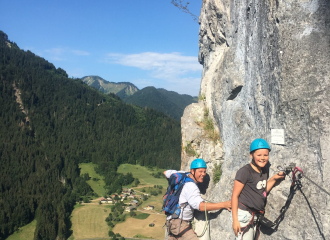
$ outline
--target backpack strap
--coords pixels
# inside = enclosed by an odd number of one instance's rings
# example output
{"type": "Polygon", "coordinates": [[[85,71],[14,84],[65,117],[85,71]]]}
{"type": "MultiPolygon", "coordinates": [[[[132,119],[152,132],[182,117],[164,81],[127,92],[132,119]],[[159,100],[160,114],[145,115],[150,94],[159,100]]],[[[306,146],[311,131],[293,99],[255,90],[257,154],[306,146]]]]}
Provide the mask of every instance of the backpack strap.
{"type": "Polygon", "coordinates": [[[181,211],[182,213],[184,209],[188,204],[188,202],[184,203],[183,203],[179,205],[172,215],[172,219],[174,219],[179,218],[179,217],[181,213],[181,211]]]}

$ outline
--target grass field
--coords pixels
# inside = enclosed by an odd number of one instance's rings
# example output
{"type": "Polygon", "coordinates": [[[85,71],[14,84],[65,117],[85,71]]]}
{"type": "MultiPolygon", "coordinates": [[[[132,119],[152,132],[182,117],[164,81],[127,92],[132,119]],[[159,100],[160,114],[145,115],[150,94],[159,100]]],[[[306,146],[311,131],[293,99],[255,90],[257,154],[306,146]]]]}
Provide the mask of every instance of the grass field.
{"type": "Polygon", "coordinates": [[[158,169],[155,171],[148,170],[148,168],[138,165],[127,164],[123,164],[119,166],[118,171],[120,173],[126,174],[126,173],[130,172],[132,173],[134,178],[138,178],[140,182],[140,185],[161,185],[166,188],[168,184],[165,178],[166,177],[158,178],[154,178],[151,174],[151,173],[161,171],[162,173],[165,169],[158,169]]]}
{"type": "Polygon", "coordinates": [[[110,209],[104,206],[100,205],[95,205],[89,204],[82,207],[75,208],[71,216],[73,236],[74,240],[84,239],[91,238],[101,238],[108,237],[108,233],[109,229],[105,221],[106,217],[110,214],[110,209]]]}
{"type": "MultiPolygon", "coordinates": [[[[164,214],[160,212],[162,205],[162,193],[157,196],[150,196],[148,200],[142,203],[142,205],[137,208],[141,210],[148,205],[153,205],[156,209],[153,211],[143,211],[146,213],[137,212],[137,215],[147,219],[127,218],[125,222],[116,224],[112,232],[119,233],[125,237],[133,237],[136,235],[142,235],[150,238],[159,239],[164,239],[165,232],[162,228],[166,220],[166,218],[164,214]],[[149,223],[154,223],[155,227],[149,227],[149,223]]],[[[108,237],[108,232],[110,229],[106,224],[105,219],[109,214],[111,205],[100,205],[91,203],[89,204],[76,206],[71,216],[73,234],[70,239],[78,240],[92,238],[103,238],[108,237]]],[[[153,171],[147,168],[137,165],[123,164],[118,168],[118,172],[124,174],[131,172],[134,178],[138,178],[141,183],[139,186],[134,188],[136,191],[140,191],[144,187],[159,185],[163,186],[163,193],[165,192],[168,184],[165,178],[154,178],[151,173],[160,171],[163,172],[164,170],[157,169],[153,171]]],[[[98,195],[103,196],[104,192],[104,182],[102,176],[96,175],[94,168],[96,165],[90,163],[86,164],[78,164],[81,169],[81,174],[88,173],[91,178],[95,177],[103,180],[97,181],[97,182],[91,180],[87,181],[98,195]]]]}
{"type": "MultiPolygon", "coordinates": [[[[68,240],[78,240],[92,238],[108,238],[108,234],[109,228],[104,220],[110,214],[110,205],[103,205],[93,204],[81,205],[77,204],[72,212],[71,217],[73,235],[68,240]]],[[[136,235],[144,236],[155,239],[164,239],[164,231],[162,228],[166,219],[164,214],[160,213],[162,205],[162,193],[157,196],[150,196],[148,200],[144,202],[138,209],[142,209],[149,205],[153,205],[156,209],[153,211],[145,211],[151,214],[145,219],[128,218],[125,222],[116,225],[113,230],[115,233],[119,233],[125,237],[133,237],[136,235]],[[149,223],[154,223],[155,227],[149,227],[149,223]]],[[[138,187],[134,188],[138,191],[147,186],[163,185],[163,194],[167,187],[167,182],[165,178],[154,178],[151,173],[159,171],[163,172],[164,170],[158,169],[153,171],[139,165],[123,164],[119,167],[118,172],[125,174],[131,172],[135,178],[139,178],[141,183],[138,187]]],[[[92,180],[86,181],[99,196],[104,196],[104,185],[103,177],[97,174],[93,168],[97,165],[90,163],[83,163],[78,165],[81,169],[81,174],[88,173],[92,180]],[[98,181],[93,181],[92,178],[96,178],[101,179],[98,181]]],[[[33,240],[35,228],[36,228],[36,221],[34,221],[29,224],[19,229],[20,230],[10,236],[5,240],[33,240]]],[[[146,217],[146,214],[137,212],[140,215],[146,217]]]]}
{"type": "Polygon", "coordinates": [[[135,216],[134,217],[134,218],[139,219],[145,219],[149,217],[150,215],[151,214],[143,213],[139,213],[135,216]]]}
{"type": "Polygon", "coordinates": [[[30,223],[19,229],[18,232],[16,232],[8,237],[6,240],[33,240],[34,237],[34,233],[36,228],[36,220],[35,220],[30,223]]]}
{"type": "Polygon", "coordinates": [[[165,230],[161,228],[164,224],[166,220],[166,218],[164,214],[151,214],[149,217],[143,220],[131,218],[129,218],[124,222],[116,225],[113,230],[114,233],[118,233],[127,238],[133,237],[136,235],[141,235],[145,236],[149,238],[158,239],[164,239],[165,235],[165,230]],[[155,224],[155,226],[153,227],[149,227],[150,222],[155,224]]]}
{"type": "MultiPolygon", "coordinates": [[[[149,205],[154,206],[154,211],[151,212],[160,213],[161,209],[162,209],[163,201],[163,194],[160,194],[156,196],[151,196],[145,201],[140,205],[138,209],[142,209],[141,210],[149,205]]],[[[164,192],[166,191],[164,190],[163,190],[164,192]]]]}
{"type": "Polygon", "coordinates": [[[94,167],[98,165],[91,163],[81,163],[80,165],[79,163],[79,168],[81,168],[81,174],[88,173],[91,178],[91,179],[86,182],[91,186],[91,187],[94,191],[96,193],[101,197],[105,195],[105,190],[104,188],[105,184],[103,178],[104,180],[104,177],[96,173],[94,167]],[[91,180],[94,178],[97,178],[101,180],[95,181],[91,180]]]}
{"type": "Polygon", "coordinates": [[[159,178],[154,178],[151,174],[151,173],[161,171],[162,173],[165,169],[158,169],[154,171],[152,171],[145,167],[139,165],[123,164],[119,166],[118,171],[119,172],[126,174],[127,172],[131,172],[132,173],[134,178],[138,178],[141,182],[138,186],[133,188],[134,189],[139,193],[144,187],[149,186],[153,187],[155,185],[159,185],[163,186],[162,194],[160,194],[156,196],[150,196],[149,195],[148,200],[144,201],[138,209],[143,210],[143,208],[149,206],[147,205],[151,205],[155,207],[154,211],[150,212],[156,213],[160,213],[160,212],[162,208],[163,200],[162,198],[166,191],[168,184],[167,179],[166,181],[165,177],[159,178]]]}

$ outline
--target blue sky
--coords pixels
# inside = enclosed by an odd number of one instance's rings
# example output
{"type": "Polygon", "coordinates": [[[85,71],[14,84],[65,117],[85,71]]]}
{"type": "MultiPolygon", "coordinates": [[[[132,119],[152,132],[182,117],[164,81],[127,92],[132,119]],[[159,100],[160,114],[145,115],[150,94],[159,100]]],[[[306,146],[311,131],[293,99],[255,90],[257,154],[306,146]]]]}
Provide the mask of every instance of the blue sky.
{"type": "MultiPolygon", "coordinates": [[[[67,71],[70,77],[81,77],[89,75],[97,75],[110,82],[131,82],[141,89],[147,86],[153,86],[186,94],[197,96],[199,91],[202,67],[198,62],[198,42],[199,24],[193,20],[191,16],[183,12],[172,4],[170,0],[105,0],[101,1],[71,0],[55,0],[51,1],[43,0],[31,0],[27,1],[15,0],[0,0],[0,29],[6,33],[11,41],[16,42],[19,47],[25,50],[29,50],[67,71]]],[[[200,14],[202,0],[191,0],[189,6],[190,11],[196,15],[200,14]]]]}

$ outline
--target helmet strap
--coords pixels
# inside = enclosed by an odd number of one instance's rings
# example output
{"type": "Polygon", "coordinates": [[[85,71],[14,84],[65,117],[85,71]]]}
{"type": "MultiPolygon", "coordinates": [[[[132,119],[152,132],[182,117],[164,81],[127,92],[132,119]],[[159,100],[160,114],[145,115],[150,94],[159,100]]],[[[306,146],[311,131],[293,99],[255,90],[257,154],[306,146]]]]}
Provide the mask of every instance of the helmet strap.
{"type": "Polygon", "coordinates": [[[256,163],[254,157],[252,158],[252,162],[251,162],[254,166],[259,167],[256,163]]]}
{"type": "MultiPolygon", "coordinates": [[[[251,163],[259,169],[259,167],[256,163],[254,157],[253,157],[251,163]]],[[[260,176],[262,176],[263,171],[263,167],[262,169],[261,167],[260,176]]],[[[253,154],[251,155],[253,156],[253,154]]]]}
{"type": "Polygon", "coordinates": [[[196,180],[195,175],[196,169],[193,169],[194,173],[192,175],[195,180],[196,183],[198,183],[197,178],[196,180]]]}
{"type": "Polygon", "coordinates": [[[254,152],[256,151],[252,151],[250,154],[252,155],[252,159],[251,163],[255,166],[258,167],[256,164],[254,157],[254,152]]]}

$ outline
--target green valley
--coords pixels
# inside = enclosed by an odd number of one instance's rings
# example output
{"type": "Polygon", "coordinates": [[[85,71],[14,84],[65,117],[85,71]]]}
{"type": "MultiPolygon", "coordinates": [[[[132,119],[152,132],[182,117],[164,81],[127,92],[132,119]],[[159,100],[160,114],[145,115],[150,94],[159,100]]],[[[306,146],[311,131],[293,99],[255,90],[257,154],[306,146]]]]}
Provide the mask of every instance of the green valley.
{"type": "MultiPolygon", "coordinates": [[[[148,193],[148,188],[154,189],[154,184],[159,184],[159,186],[163,186],[161,193],[155,196],[149,195],[147,200],[143,200],[141,204],[137,207],[136,216],[130,216],[130,213],[124,212],[125,216],[125,221],[121,223],[117,223],[114,228],[110,228],[105,220],[111,211],[112,204],[100,204],[99,202],[101,198],[95,198],[89,203],[77,204],[71,216],[72,224],[72,232],[71,240],[77,240],[89,238],[100,238],[108,236],[108,231],[112,230],[115,234],[119,233],[122,237],[133,237],[137,235],[146,236],[155,239],[163,239],[165,233],[162,227],[166,219],[165,215],[161,212],[162,198],[163,195],[167,186],[167,182],[163,175],[161,178],[156,178],[151,175],[163,170],[164,169],[146,167],[138,165],[126,164],[121,164],[118,168],[118,173],[127,174],[132,173],[134,178],[138,178],[141,183],[137,186],[132,188],[137,195],[148,193]],[[152,210],[145,210],[146,207],[151,205],[155,208],[152,210]],[[153,223],[153,227],[148,226],[153,223]],[[142,192],[143,188],[147,191],[142,192]]],[[[81,164],[79,165],[82,169],[81,174],[88,174],[92,177],[97,177],[93,168],[97,166],[93,164],[81,164]]],[[[95,192],[99,188],[95,185],[91,185],[95,192]]],[[[131,200],[127,199],[123,202],[128,205],[131,200]]],[[[130,185],[122,187],[131,187],[130,185]]]]}
{"type": "Polygon", "coordinates": [[[180,124],[166,115],[151,109],[146,109],[124,103],[114,93],[104,94],[88,86],[79,79],[68,78],[68,74],[62,68],[57,68],[51,63],[29,51],[22,51],[15,42],[9,41],[7,35],[0,30],[0,146],[1,174],[0,185],[0,239],[4,239],[34,220],[36,221],[34,239],[39,240],[67,239],[71,234],[71,221],[70,216],[76,203],[87,197],[95,198],[95,194],[101,195],[104,188],[105,194],[122,191],[122,183],[131,183],[132,177],[118,173],[117,168],[124,163],[138,164],[144,166],[163,168],[178,168],[180,164],[181,138],[180,124]],[[96,164],[93,173],[88,168],[93,169],[88,164],[96,164]],[[90,175],[84,175],[88,171],[90,175]]]}

